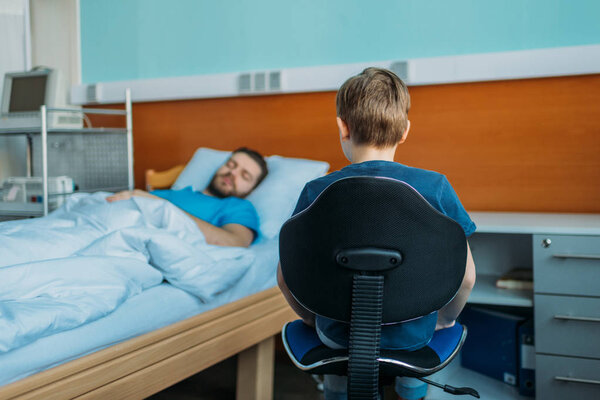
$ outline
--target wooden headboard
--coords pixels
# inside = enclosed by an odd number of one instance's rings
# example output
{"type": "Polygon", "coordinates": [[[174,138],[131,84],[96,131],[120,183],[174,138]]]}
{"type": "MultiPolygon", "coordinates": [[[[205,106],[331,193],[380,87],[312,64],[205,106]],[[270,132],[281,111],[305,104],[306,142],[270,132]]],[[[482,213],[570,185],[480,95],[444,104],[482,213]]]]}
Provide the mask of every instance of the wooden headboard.
{"type": "MultiPolygon", "coordinates": [[[[435,170],[446,174],[467,209],[473,211],[600,212],[600,75],[409,87],[413,104],[409,116],[412,126],[407,142],[399,147],[396,160],[408,165],[435,170]]],[[[135,103],[133,109],[134,149],[136,186],[143,187],[143,174],[146,169],[167,169],[176,164],[187,162],[197,147],[204,146],[219,149],[230,149],[244,145],[255,148],[267,155],[276,154],[325,160],[336,170],[348,164],[340,150],[335,122],[335,92],[297,94],[141,103],[135,103]]]]}

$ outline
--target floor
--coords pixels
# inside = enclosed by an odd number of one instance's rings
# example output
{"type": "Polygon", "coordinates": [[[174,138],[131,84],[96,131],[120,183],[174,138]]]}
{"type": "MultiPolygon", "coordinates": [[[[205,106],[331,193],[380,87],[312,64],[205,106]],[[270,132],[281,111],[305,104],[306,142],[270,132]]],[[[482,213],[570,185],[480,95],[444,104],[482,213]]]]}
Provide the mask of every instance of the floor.
{"type": "MultiPolygon", "coordinates": [[[[236,358],[232,357],[151,397],[152,400],[235,400],[236,366],[236,358]]],[[[293,366],[282,349],[275,352],[274,400],[324,400],[323,394],[317,388],[317,383],[310,375],[300,371],[293,366]]],[[[491,400],[532,400],[532,398],[519,396],[516,388],[473,371],[461,368],[458,358],[441,372],[432,376],[432,380],[455,386],[470,386],[478,390],[482,399],[491,400]]],[[[426,400],[450,400],[475,399],[469,396],[454,396],[430,386],[426,400]]],[[[386,390],[385,399],[397,399],[391,387],[386,390]]]]}
{"type": "MultiPolygon", "coordinates": [[[[235,400],[236,368],[236,358],[232,357],[173,386],[164,390],[149,398],[151,400],[235,400]]],[[[275,352],[274,400],[324,400],[323,394],[317,387],[317,383],[312,376],[299,370],[291,364],[283,349],[275,352]]],[[[397,399],[392,389],[388,388],[385,399],[397,399]]]]}
{"type": "MultiPolygon", "coordinates": [[[[236,369],[236,358],[232,357],[161,392],[151,397],[152,400],[235,400],[236,369]]],[[[322,393],[318,390],[316,381],[310,375],[296,369],[283,352],[277,350],[275,358],[274,400],[324,400],[322,393]]]]}

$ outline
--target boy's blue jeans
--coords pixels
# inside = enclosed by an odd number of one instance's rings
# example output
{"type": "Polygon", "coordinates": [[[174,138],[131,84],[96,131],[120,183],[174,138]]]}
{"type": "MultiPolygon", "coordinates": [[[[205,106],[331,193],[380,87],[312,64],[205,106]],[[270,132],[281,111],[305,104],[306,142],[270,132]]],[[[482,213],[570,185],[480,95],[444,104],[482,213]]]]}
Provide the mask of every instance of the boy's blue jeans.
{"type": "MultiPolygon", "coordinates": [[[[395,384],[395,390],[398,395],[405,399],[412,400],[416,400],[424,397],[427,393],[427,384],[415,378],[403,377],[397,377],[395,384]]],[[[324,380],[324,394],[326,400],[347,400],[347,376],[325,375],[324,380]]]]}

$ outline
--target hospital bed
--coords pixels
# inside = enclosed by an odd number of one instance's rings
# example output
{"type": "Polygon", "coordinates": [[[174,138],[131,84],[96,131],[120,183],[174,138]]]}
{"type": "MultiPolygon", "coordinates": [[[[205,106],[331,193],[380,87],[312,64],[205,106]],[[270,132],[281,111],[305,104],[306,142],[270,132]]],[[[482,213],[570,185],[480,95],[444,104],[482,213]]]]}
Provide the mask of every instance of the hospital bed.
{"type": "MultiPolygon", "coordinates": [[[[296,318],[275,285],[275,272],[278,259],[278,228],[291,211],[304,182],[325,173],[329,167],[326,163],[273,156],[267,160],[271,172],[260,187],[263,191],[248,199],[254,203],[261,218],[261,228],[265,233],[252,248],[257,256],[246,275],[234,286],[207,304],[190,294],[165,283],[153,287],[129,299],[109,315],[79,327],[42,338],[30,344],[0,355],[0,399],[59,399],[70,398],[93,399],[147,397],[231,356],[238,354],[237,399],[269,399],[272,395],[274,336],[285,322],[296,318]],[[275,212],[280,215],[260,215],[275,212]]],[[[150,187],[167,186],[177,177],[174,188],[185,187],[190,183],[201,188],[229,153],[200,148],[185,169],[180,167],[165,174],[148,173],[150,187]]]]}

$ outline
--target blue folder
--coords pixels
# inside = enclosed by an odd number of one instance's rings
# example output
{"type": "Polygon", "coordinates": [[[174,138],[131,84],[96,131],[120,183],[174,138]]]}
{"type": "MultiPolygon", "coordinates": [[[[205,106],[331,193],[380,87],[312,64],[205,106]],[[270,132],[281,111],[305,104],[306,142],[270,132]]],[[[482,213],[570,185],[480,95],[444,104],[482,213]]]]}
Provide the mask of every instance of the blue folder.
{"type": "Polygon", "coordinates": [[[535,397],[535,359],[534,336],[534,326],[532,318],[527,320],[519,326],[519,362],[520,364],[518,381],[519,383],[519,394],[524,396],[535,397]]]}
{"type": "Polygon", "coordinates": [[[465,367],[499,380],[514,386],[518,386],[520,370],[519,357],[519,327],[525,321],[523,317],[476,307],[466,307],[461,314],[460,320],[468,329],[468,334],[461,353],[461,365],[465,367]]]}

